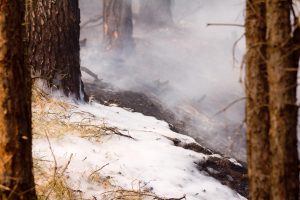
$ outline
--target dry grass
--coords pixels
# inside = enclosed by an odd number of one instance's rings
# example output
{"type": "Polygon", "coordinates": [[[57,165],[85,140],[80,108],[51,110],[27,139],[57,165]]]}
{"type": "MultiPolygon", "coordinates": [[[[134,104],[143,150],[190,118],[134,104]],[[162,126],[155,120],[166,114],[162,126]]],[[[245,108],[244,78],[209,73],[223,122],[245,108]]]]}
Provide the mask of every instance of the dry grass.
{"type": "Polygon", "coordinates": [[[49,170],[49,166],[45,165],[47,161],[35,159],[34,162],[34,171],[36,182],[36,189],[38,197],[39,200],[82,200],[82,198],[73,190],[68,186],[67,181],[68,177],[65,173],[71,161],[71,156],[70,159],[67,164],[63,167],[57,167],[55,163],[55,166],[51,169],[53,170],[49,170]]]}
{"type": "Polygon", "coordinates": [[[178,198],[168,198],[160,197],[155,194],[151,192],[135,190],[128,190],[120,188],[118,189],[116,189],[109,191],[106,192],[101,195],[101,200],[186,200],[186,196],[185,196],[178,198]]]}
{"type": "Polygon", "coordinates": [[[32,123],[33,121],[33,136],[35,139],[40,138],[47,139],[54,161],[43,160],[42,158],[34,158],[34,171],[36,183],[36,188],[39,200],[82,200],[82,192],[74,190],[68,186],[68,177],[65,172],[66,172],[71,161],[71,156],[69,161],[63,166],[59,166],[57,162],[50,143],[50,138],[57,138],[64,137],[66,133],[99,140],[105,133],[103,122],[96,119],[96,117],[89,113],[79,112],[76,109],[76,105],[53,98],[48,94],[35,86],[33,90],[32,106],[33,110],[32,123]],[[77,116],[78,119],[84,119],[78,122],[71,119],[77,116]],[[50,165],[51,170],[48,169],[50,165]]]}
{"type": "MultiPolygon", "coordinates": [[[[83,191],[73,189],[68,186],[68,175],[65,173],[71,161],[71,156],[70,159],[63,167],[59,167],[55,166],[49,172],[49,168],[45,165],[47,161],[41,160],[35,160],[34,173],[35,171],[36,184],[37,182],[36,188],[38,196],[38,200],[86,200],[88,199],[83,198],[83,191]],[[53,173],[50,172],[53,171],[53,173]]],[[[148,189],[138,186],[140,187],[130,190],[124,189],[120,187],[114,186],[112,183],[111,177],[103,177],[100,172],[101,168],[86,174],[88,174],[88,182],[94,185],[101,187],[102,190],[106,191],[101,194],[100,197],[93,197],[88,200],[91,200],[142,200],[146,199],[161,200],[169,200],[167,199],[158,197],[148,189]]]]}
{"type": "Polygon", "coordinates": [[[33,94],[33,101],[32,105],[33,109],[33,114],[32,118],[33,126],[33,134],[34,138],[45,138],[46,133],[50,138],[56,138],[63,137],[67,133],[76,134],[85,137],[102,138],[100,137],[108,133],[105,131],[106,127],[103,121],[101,121],[91,114],[86,112],[79,112],[76,109],[76,105],[72,104],[52,98],[47,94],[36,87],[34,87],[33,94]],[[81,121],[74,121],[77,117],[81,121]]]}
{"type": "MultiPolygon", "coordinates": [[[[42,158],[34,158],[34,170],[37,194],[39,200],[88,200],[83,198],[83,191],[77,190],[69,186],[68,181],[69,178],[66,172],[72,160],[72,154],[66,163],[58,163],[53,152],[50,141],[51,138],[61,138],[68,134],[74,134],[87,139],[101,142],[103,136],[115,134],[124,137],[135,139],[130,136],[122,134],[117,128],[108,126],[102,121],[91,113],[83,112],[79,112],[75,103],[70,103],[53,98],[36,86],[33,89],[32,107],[33,109],[32,123],[33,121],[33,135],[34,139],[47,139],[49,147],[53,157],[52,161],[46,160],[42,158]],[[76,121],[76,119],[80,119],[80,121],[76,121]]],[[[86,177],[89,183],[98,187],[105,191],[98,197],[93,197],[89,200],[141,200],[145,199],[168,200],[157,196],[151,192],[151,188],[146,187],[147,184],[141,185],[141,182],[138,182],[138,186],[134,187],[130,190],[127,190],[114,185],[110,176],[101,176],[101,170],[110,164],[108,162],[106,165],[88,172],[82,172],[82,177],[86,177]]]]}

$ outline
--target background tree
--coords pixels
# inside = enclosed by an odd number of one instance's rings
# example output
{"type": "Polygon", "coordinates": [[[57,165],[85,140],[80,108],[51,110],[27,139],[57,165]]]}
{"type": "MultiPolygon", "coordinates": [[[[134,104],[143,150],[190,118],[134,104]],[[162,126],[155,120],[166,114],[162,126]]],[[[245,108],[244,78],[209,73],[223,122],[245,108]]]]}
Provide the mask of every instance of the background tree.
{"type": "Polygon", "coordinates": [[[295,54],[296,45],[291,37],[292,27],[290,19],[292,4],[292,0],[266,0],[267,15],[266,19],[267,27],[267,58],[269,90],[269,102],[271,126],[270,129],[271,161],[272,166],[271,171],[271,186],[272,194],[271,198],[281,200],[285,199],[290,200],[299,200],[299,180],[298,163],[297,140],[297,115],[298,109],[296,105],[297,72],[298,66],[298,58],[295,54]]]}
{"type": "Polygon", "coordinates": [[[80,49],[79,45],[80,27],[80,14],[78,0],[30,0],[28,3],[28,13],[26,17],[28,26],[27,28],[28,42],[28,62],[34,71],[34,74],[47,81],[49,87],[53,88],[60,89],[68,96],[73,96],[77,99],[81,99],[85,97],[84,93],[83,84],[81,80],[80,61],[80,49]]]}
{"type": "Polygon", "coordinates": [[[134,46],[133,41],[132,35],[133,31],[132,16],[131,0],[103,0],[103,24],[104,40],[105,48],[108,50],[112,50],[122,54],[122,53],[126,51],[130,52],[134,46]]]}
{"type": "Polygon", "coordinates": [[[32,200],[36,199],[32,169],[32,149],[31,120],[31,79],[28,67],[25,67],[24,60],[23,29],[22,25],[24,17],[24,1],[18,0],[0,0],[0,89],[0,176],[0,199],[27,200],[32,200]]]}
{"type": "Polygon", "coordinates": [[[156,1],[150,0],[140,0],[140,9],[139,14],[137,18],[137,22],[139,25],[143,25],[150,28],[161,27],[174,24],[173,23],[172,12],[172,0],[154,0],[156,1]]]}
{"type": "Polygon", "coordinates": [[[268,97],[268,81],[266,59],[266,18],[265,14],[266,10],[265,1],[259,0],[247,0],[246,5],[246,20],[245,24],[246,32],[246,44],[247,48],[246,61],[246,94],[247,98],[246,105],[247,142],[248,173],[249,175],[250,195],[251,199],[269,199],[270,184],[269,180],[270,162],[269,156],[270,152],[269,147],[269,130],[270,124],[269,120],[268,97]]]}

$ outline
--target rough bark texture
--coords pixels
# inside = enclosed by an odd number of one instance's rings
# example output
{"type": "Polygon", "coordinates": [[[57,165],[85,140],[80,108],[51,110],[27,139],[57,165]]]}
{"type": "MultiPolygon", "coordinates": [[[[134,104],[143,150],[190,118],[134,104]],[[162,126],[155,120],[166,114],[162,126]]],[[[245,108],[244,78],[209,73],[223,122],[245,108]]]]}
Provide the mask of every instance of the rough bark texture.
{"type": "Polygon", "coordinates": [[[134,45],[132,36],[133,30],[132,17],[131,0],[103,0],[103,16],[104,24],[103,22],[104,40],[105,48],[108,50],[112,50],[117,52],[117,53],[121,54],[127,51],[128,53],[132,50],[134,45]]]}
{"type": "Polygon", "coordinates": [[[247,47],[246,62],[246,94],[247,98],[246,105],[247,142],[248,173],[249,179],[250,191],[249,195],[251,199],[269,199],[270,187],[269,172],[270,174],[269,143],[269,128],[270,128],[268,103],[268,84],[266,58],[266,28],[265,15],[266,9],[264,0],[247,0],[246,5],[246,21],[245,25],[246,29],[246,43],[247,47]]]}
{"type": "Polygon", "coordinates": [[[174,24],[173,23],[172,13],[171,9],[172,5],[172,0],[154,0],[156,1],[150,0],[140,0],[140,10],[139,15],[137,19],[137,23],[141,25],[143,25],[150,28],[161,27],[174,24]]]}
{"type": "Polygon", "coordinates": [[[32,170],[32,154],[31,115],[31,80],[28,67],[25,67],[24,61],[23,28],[22,26],[24,14],[24,1],[18,0],[0,0],[0,199],[27,200],[36,200],[34,185],[34,180],[32,170]]]}
{"type": "Polygon", "coordinates": [[[78,0],[29,0],[28,5],[26,18],[27,20],[28,47],[29,45],[28,56],[28,62],[34,71],[34,75],[39,76],[47,81],[49,87],[60,89],[68,96],[73,96],[77,99],[83,98],[84,94],[83,85],[81,81],[80,62],[80,49],[79,45],[80,25],[80,14],[78,0]]]}
{"type": "Polygon", "coordinates": [[[297,115],[296,96],[297,76],[298,60],[295,60],[293,49],[293,42],[291,36],[291,32],[290,11],[292,0],[267,0],[267,39],[268,45],[267,49],[268,59],[267,63],[268,67],[269,80],[270,121],[271,119],[270,136],[271,154],[272,158],[271,162],[272,166],[271,171],[271,199],[276,200],[298,200],[299,190],[298,158],[297,149],[297,115]]]}

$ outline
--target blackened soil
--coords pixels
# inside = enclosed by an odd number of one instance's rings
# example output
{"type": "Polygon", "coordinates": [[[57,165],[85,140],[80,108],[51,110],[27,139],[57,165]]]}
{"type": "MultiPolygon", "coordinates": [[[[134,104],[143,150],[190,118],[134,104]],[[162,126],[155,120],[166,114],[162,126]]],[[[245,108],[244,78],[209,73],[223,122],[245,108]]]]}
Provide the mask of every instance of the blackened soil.
{"type": "Polygon", "coordinates": [[[170,140],[173,141],[174,145],[180,147],[184,148],[185,149],[191,150],[195,152],[205,154],[205,155],[220,154],[217,152],[215,152],[211,150],[208,148],[203,147],[203,146],[196,143],[184,143],[180,140],[176,138],[172,138],[166,137],[170,140]]]}
{"type": "Polygon", "coordinates": [[[246,197],[248,196],[248,192],[249,188],[248,184],[247,169],[245,165],[243,164],[239,165],[232,162],[227,158],[221,157],[222,158],[216,157],[208,157],[208,159],[204,161],[197,163],[197,166],[199,170],[204,171],[221,182],[222,184],[226,185],[236,191],[243,196],[246,197]]]}
{"type": "Polygon", "coordinates": [[[229,160],[230,159],[225,157],[220,153],[215,151],[208,148],[203,147],[202,145],[195,143],[184,143],[178,139],[174,138],[167,138],[173,141],[174,145],[180,147],[200,153],[208,155],[218,154],[222,156],[220,157],[209,156],[206,160],[196,163],[198,170],[206,172],[210,176],[218,180],[224,185],[226,185],[240,194],[245,197],[247,197],[249,188],[248,184],[247,171],[246,163],[240,162],[237,164],[229,160]]]}
{"type": "Polygon", "coordinates": [[[121,107],[126,108],[131,108],[134,112],[138,112],[143,114],[147,116],[152,116],[160,120],[165,120],[173,131],[181,133],[185,133],[185,123],[182,121],[176,119],[174,114],[170,110],[164,109],[160,102],[154,97],[150,97],[146,94],[130,91],[122,91],[109,89],[113,87],[106,83],[100,81],[95,82],[85,82],[84,84],[86,92],[88,96],[93,96],[94,99],[102,104],[107,105],[116,104],[121,107]]]}
{"type": "MultiPolygon", "coordinates": [[[[139,112],[145,115],[154,117],[160,120],[163,120],[169,123],[170,128],[174,131],[179,133],[186,134],[186,128],[184,122],[176,119],[175,115],[169,110],[165,109],[160,102],[153,96],[142,93],[130,91],[124,91],[114,90],[111,85],[108,84],[101,81],[97,81],[93,82],[84,82],[85,90],[88,95],[93,97],[97,101],[105,105],[117,104],[118,106],[131,109],[135,112],[139,112]]],[[[247,168],[245,162],[238,165],[232,162],[228,158],[209,156],[206,160],[196,163],[199,170],[204,172],[220,181],[222,184],[226,185],[245,197],[248,195],[248,189],[247,168]]],[[[195,143],[183,143],[177,139],[167,138],[173,141],[175,146],[190,150],[207,155],[218,154],[223,155],[220,153],[195,143]]]]}

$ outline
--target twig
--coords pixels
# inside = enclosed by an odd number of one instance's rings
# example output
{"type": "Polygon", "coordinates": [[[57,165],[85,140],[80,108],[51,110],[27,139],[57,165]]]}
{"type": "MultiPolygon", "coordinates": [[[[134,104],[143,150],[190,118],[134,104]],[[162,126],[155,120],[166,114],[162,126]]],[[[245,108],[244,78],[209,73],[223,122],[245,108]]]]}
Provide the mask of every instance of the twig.
{"type": "Polygon", "coordinates": [[[62,171],[61,175],[62,174],[63,175],[69,166],[71,162],[72,156],[73,158],[73,153],[72,153],[69,158],[68,162],[67,163],[62,171]]]}
{"type": "Polygon", "coordinates": [[[231,26],[244,27],[244,25],[240,24],[226,23],[207,23],[207,26],[231,26]]]}
{"type": "MultiPolygon", "coordinates": [[[[178,198],[168,198],[160,197],[152,193],[147,192],[135,191],[128,190],[124,189],[117,189],[119,190],[109,191],[105,192],[101,194],[102,196],[108,194],[116,193],[120,193],[122,196],[121,197],[127,196],[128,197],[136,195],[138,195],[146,197],[153,197],[154,199],[155,200],[181,200],[186,199],[186,195],[183,196],[178,198]],[[122,194],[123,193],[129,193],[126,195],[122,194]]],[[[115,196],[114,200],[115,199],[119,199],[120,196],[115,196]]]]}
{"type": "Polygon", "coordinates": [[[224,112],[232,106],[237,103],[246,99],[246,97],[242,97],[240,98],[235,100],[219,111],[215,114],[213,116],[219,115],[220,113],[224,112]]]}
{"type": "MultiPolygon", "coordinates": [[[[57,167],[58,169],[57,162],[57,161],[53,150],[48,136],[47,131],[45,132],[47,141],[48,142],[51,153],[54,160],[54,165],[55,163],[54,169],[53,180],[55,180],[57,172],[57,167]]],[[[45,199],[47,200],[47,198],[48,200],[53,190],[53,187],[49,192],[45,199]]]]}
{"type": "Polygon", "coordinates": [[[136,140],[136,139],[129,135],[122,134],[120,131],[119,132],[117,128],[109,127],[103,127],[103,130],[108,131],[109,131],[114,134],[125,137],[135,140],[136,140]]]}
{"type": "Polygon", "coordinates": [[[57,167],[57,161],[52,147],[48,136],[47,132],[45,132],[47,141],[49,146],[50,151],[51,151],[52,156],[54,160],[55,167],[54,168],[55,171],[54,171],[56,175],[57,167]]]}
{"type": "Polygon", "coordinates": [[[87,21],[83,23],[82,23],[80,27],[81,27],[81,29],[88,25],[88,24],[96,22],[102,19],[104,17],[101,15],[99,16],[97,16],[91,19],[90,19],[87,21]]]}
{"type": "Polygon", "coordinates": [[[114,134],[125,137],[135,140],[136,140],[136,139],[129,135],[122,134],[121,132],[114,132],[114,134]]]}
{"type": "Polygon", "coordinates": [[[233,64],[233,67],[235,67],[235,63],[237,63],[236,53],[236,49],[238,44],[243,38],[245,35],[245,33],[243,33],[234,43],[232,49],[233,64]]]}
{"type": "Polygon", "coordinates": [[[240,65],[240,70],[239,79],[239,83],[243,83],[243,72],[245,65],[246,59],[246,55],[243,55],[240,65]]]}
{"type": "Polygon", "coordinates": [[[98,172],[104,168],[105,167],[109,165],[111,163],[108,163],[104,165],[100,168],[92,172],[89,176],[90,177],[94,174],[98,172]]]}

